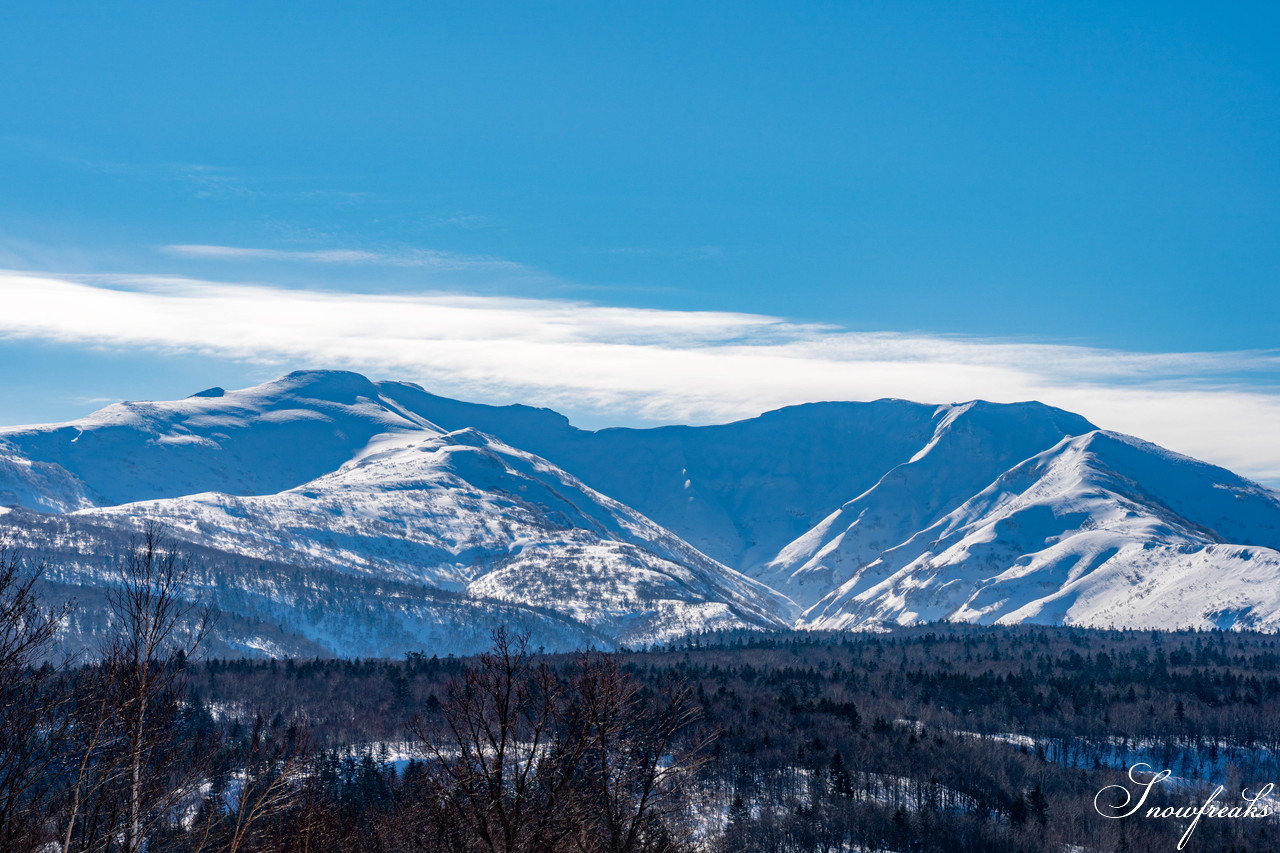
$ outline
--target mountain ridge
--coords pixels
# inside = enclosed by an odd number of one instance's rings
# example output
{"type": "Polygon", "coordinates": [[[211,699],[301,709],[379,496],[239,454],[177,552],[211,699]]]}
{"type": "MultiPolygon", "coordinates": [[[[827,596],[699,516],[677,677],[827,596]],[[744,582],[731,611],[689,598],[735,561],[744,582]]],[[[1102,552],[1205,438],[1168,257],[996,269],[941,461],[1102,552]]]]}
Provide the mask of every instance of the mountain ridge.
{"type": "MultiPolygon", "coordinates": [[[[342,622],[341,584],[408,584],[425,603],[447,593],[477,613],[494,606],[557,614],[577,629],[544,628],[551,648],[583,642],[641,645],[720,626],[863,629],[933,619],[1114,624],[1280,628],[1280,496],[1231,472],[1095,426],[1078,415],[1037,402],[929,404],[894,399],[800,404],[725,425],[580,430],[552,409],[470,403],[438,396],[413,383],[377,381],[346,371],[299,371],[245,390],[212,388],[176,402],[119,402],[70,423],[0,428],[0,522],[33,553],[82,566],[62,581],[96,590],[112,582],[107,554],[149,522],[225,564],[294,567],[269,570],[277,603],[304,599],[308,573],[334,588],[326,624],[342,622]],[[44,517],[67,526],[54,546],[38,547],[44,517]]],[[[300,608],[239,605],[247,614],[273,612],[296,647],[394,651],[413,641],[412,618],[356,641],[350,624],[312,637],[300,608]]],[[[351,606],[366,620],[379,620],[376,596],[351,606]]],[[[443,630],[425,633],[443,650],[450,644],[443,630]]],[[[252,570],[229,585],[252,588],[252,570]]],[[[412,606],[426,625],[433,605],[412,606]]]]}

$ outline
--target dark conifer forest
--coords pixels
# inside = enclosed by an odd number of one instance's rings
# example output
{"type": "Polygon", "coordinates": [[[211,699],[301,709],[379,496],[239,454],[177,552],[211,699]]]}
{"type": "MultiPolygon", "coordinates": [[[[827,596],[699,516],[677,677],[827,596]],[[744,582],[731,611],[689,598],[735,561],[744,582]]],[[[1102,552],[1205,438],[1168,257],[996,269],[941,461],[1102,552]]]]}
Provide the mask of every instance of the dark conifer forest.
{"type": "Polygon", "coordinates": [[[1236,817],[1203,817],[1181,849],[1211,851],[1269,851],[1280,842],[1277,818],[1241,815],[1246,799],[1280,777],[1280,649],[1274,635],[932,625],[879,633],[732,633],[695,636],[666,647],[608,653],[544,655],[517,635],[497,634],[491,653],[468,660],[436,656],[427,648],[395,660],[237,660],[201,658],[201,631],[212,615],[184,605],[174,594],[182,567],[172,554],[145,542],[132,557],[111,603],[114,631],[94,660],[61,660],[53,653],[61,613],[35,597],[28,568],[8,559],[0,578],[0,849],[8,851],[244,851],[550,851],[708,851],[984,851],[1149,851],[1177,849],[1193,819],[1151,810],[1197,808],[1221,785],[1216,805],[1239,807],[1236,817]],[[1149,773],[1127,771],[1137,763],[1171,774],[1152,786],[1139,812],[1119,820],[1123,788],[1138,797],[1149,773]]]}

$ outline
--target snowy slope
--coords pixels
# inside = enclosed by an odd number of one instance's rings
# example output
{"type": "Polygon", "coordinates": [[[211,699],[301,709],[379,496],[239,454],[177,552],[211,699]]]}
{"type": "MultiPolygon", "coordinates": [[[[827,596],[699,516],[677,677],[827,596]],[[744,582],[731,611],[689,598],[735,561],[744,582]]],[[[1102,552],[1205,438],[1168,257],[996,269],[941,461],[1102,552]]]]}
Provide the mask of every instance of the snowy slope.
{"type": "Polygon", "coordinates": [[[245,558],[333,569],[555,610],[620,643],[657,642],[695,629],[786,624],[788,602],[770,590],[719,565],[646,518],[586,486],[550,463],[470,429],[445,434],[422,432],[379,436],[338,470],[274,495],[244,497],[212,493],[74,512],[71,517],[121,529],[161,520],[175,536],[245,558]]]}
{"type": "MultiPolygon", "coordinates": [[[[493,631],[500,626],[529,634],[532,646],[564,651],[591,646],[608,649],[615,641],[555,611],[443,591],[425,585],[266,560],[251,560],[202,545],[188,545],[196,572],[185,592],[188,601],[213,607],[218,615],[205,650],[213,656],[302,656],[397,657],[410,650],[440,655],[477,653],[489,647],[493,631]]],[[[76,602],[61,640],[66,651],[93,653],[100,645],[107,625],[105,593],[116,578],[118,556],[128,547],[131,530],[96,525],[85,517],[15,512],[4,520],[17,523],[6,529],[11,547],[47,566],[42,584],[51,600],[76,602]]]]}
{"type": "Polygon", "coordinates": [[[1095,431],[1062,442],[1010,469],[946,516],[885,551],[807,611],[801,624],[817,628],[854,627],[877,621],[903,623],[944,619],[988,623],[1038,622],[1121,627],[1280,628],[1280,500],[1275,493],[1226,471],[1118,433],[1095,431]]]}
{"type": "Polygon", "coordinates": [[[48,512],[62,512],[95,505],[96,501],[89,496],[87,488],[81,480],[57,463],[32,460],[0,437],[0,507],[26,507],[48,512]]]}

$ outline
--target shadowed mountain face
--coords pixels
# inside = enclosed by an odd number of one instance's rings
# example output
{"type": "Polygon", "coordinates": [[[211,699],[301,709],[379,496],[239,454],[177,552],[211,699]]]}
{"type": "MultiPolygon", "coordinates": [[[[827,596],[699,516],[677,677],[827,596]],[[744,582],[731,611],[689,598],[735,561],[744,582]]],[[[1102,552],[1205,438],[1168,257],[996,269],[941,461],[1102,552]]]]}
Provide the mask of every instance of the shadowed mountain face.
{"type": "Polygon", "coordinates": [[[0,523],[17,546],[48,557],[62,588],[101,589],[112,584],[112,556],[148,522],[197,551],[221,580],[198,594],[234,616],[224,640],[231,647],[273,654],[318,648],[340,654],[398,654],[407,649],[470,651],[487,625],[520,620],[549,648],[656,642],[693,631],[735,626],[851,628],[937,619],[1115,625],[1280,628],[1280,504],[1275,493],[1229,472],[1096,427],[1077,415],[1037,403],[929,405],[897,400],[801,405],[723,426],[583,431],[548,409],[472,404],[435,396],[412,384],[371,381],[354,373],[304,370],[244,391],[213,389],[176,402],[120,403],[68,424],[0,429],[0,523]]]}

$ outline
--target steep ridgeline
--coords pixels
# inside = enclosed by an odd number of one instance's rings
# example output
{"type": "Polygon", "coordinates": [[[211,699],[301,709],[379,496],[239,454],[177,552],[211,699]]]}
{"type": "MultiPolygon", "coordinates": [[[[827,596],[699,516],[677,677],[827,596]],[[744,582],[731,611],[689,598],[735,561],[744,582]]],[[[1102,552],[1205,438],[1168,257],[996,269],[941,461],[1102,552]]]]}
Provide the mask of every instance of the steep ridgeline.
{"type": "MultiPolygon", "coordinates": [[[[1276,493],[1221,469],[1118,433],[1096,431],[1061,442],[1017,465],[948,514],[860,565],[844,583],[805,613],[801,625],[825,628],[860,626],[874,621],[905,622],[945,619],[976,622],[1070,624],[1140,628],[1211,627],[1280,631],[1280,506],[1276,493]]],[[[805,549],[796,549],[790,566],[803,559],[840,565],[845,545],[836,534],[819,547],[815,536],[805,549]]]]}
{"type": "Polygon", "coordinates": [[[117,404],[72,424],[0,429],[0,503],[18,507],[0,518],[20,544],[47,552],[59,569],[58,583],[92,592],[110,581],[111,552],[149,520],[188,544],[221,574],[207,592],[238,626],[225,637],[231,647],[392,655],[409,648],[470,651],[493,624],[519,621],[546,647],[647,643],[714,627],[783,625],[849,628],[934,619],[1176,627],[1280,627],[1280,501],[1275,493],[1220,469],[1094,427],[1081,417],[1037,403],[928,405],[896,400],[801,405],[721,426],[583,431],[548,409],[473,404],[437,397],[410,383],[374,382],[351,372],[307,371],[242,391],[210,390],[180,402],[117,404]]]}

